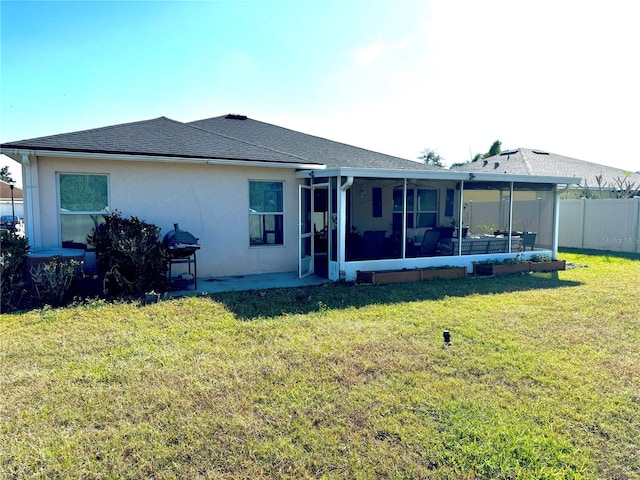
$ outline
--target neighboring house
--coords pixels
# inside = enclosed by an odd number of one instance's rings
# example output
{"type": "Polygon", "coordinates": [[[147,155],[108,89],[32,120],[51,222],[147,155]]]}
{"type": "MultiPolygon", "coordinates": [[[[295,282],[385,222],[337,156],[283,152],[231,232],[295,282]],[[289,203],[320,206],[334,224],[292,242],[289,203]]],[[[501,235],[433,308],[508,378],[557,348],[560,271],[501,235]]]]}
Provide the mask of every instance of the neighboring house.
{"type": "Polygon", "coordinates": [[[14,185],[13,192],[10,185],[7,181],[0,180],[0,214],[3,216],[14,214],[17,218],[23,218],[23,193],[22,189],[14,185]]]}
{"type": "Polygon", "coordinates": [[[27,235],[33,252],[86,243],[86,236],[106,212],[117,210],[160,226],[165,234],[177,223],[200,239],[202,247],[198,254],[198,272],[201,277],[292,271],[298,269],[300,276],[316,273],[334,280],[354,280],[358,270],[383,270],[443,265],[466,265],[481,259],[514,256],[521,246],[509,232],[533,227],[537,233],[535,249],[556,256],[557,250],[558,187],[580,180],[551,174],[542,176],[469,173],[436,168],[231,114],[189,123],[162,118],[2,144],[1,152],[22,164],[27,235]],[[462,239],[463,228],[453,232],[452,224],[469,226],[470,233],[481,234],[493,229],[507,231],[507,238],[462,239]]]}
{"type": "Polygon", "coordinates": [[[513,175],[555,175],[565,177],[574,177],[583,180],[577,185],[573,185],[570,191],[562,197],[577,198],[584,197],[615,198],[619,196],[633,196],[640,188],[640,174],[556,154],[536,149],[519,148],[511,150],[506,150],[497,155],[453,167],[452,170],[479,173],[497,173],[513,175]]]}

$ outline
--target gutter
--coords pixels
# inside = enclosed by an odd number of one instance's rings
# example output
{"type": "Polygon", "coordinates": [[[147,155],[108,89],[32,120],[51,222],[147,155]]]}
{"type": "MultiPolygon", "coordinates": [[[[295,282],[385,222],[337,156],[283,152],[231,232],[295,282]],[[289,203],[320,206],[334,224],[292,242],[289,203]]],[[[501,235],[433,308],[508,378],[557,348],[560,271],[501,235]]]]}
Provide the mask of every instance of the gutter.
{"type": "Polygon", "coordinates": [[[1,149],[0,153],[4,154],[21,164],[23,156],[45,156],[57,158],[70,158],[74,159],[78,158],[99,160],[122,161],[158,162],[167,163],[201,164],[212,165],[241,166],[249,166],[271,168],[283,168],[309,170],[314,169],[319,170],[323,170],[327,167],[322,164],[283,162],[264,161],[256,160],[240,160],[220,158],[203,158],[144,155],[118,154],[113,154],[43,150],[5,149],[1,149]]]}
{"type": "MultiPolygon", "coordinates": [[[[530,175],[513,175],[490,173],[482,173],[442,170],[443,171],[399,169],[350,168],[346,167],[344,168],[328,168],[324,170],[323,176],[338,176],[370,178],[386,178],[403,179],[407,178],[416,179],[463,181],[471,183],[475,181],[498,182],[534,183],[575,184],[579,184],[582,178],[572,177],[538,176],[530,175]]],[[[306,178],[310,177],[310,172],[303,171],[298,173],[298,178],[306,178]]]]}

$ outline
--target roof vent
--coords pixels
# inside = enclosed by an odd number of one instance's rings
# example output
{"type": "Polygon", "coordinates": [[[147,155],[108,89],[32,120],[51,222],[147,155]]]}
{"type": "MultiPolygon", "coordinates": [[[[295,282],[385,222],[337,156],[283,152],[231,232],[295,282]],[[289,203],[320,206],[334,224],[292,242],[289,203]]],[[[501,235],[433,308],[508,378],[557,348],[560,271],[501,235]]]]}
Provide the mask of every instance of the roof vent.
{"type": "Polygon", "coordinates": [[[494,169],[497,169],[499,166],[500,165],[499,162],[495,162],[494,165],[494,169]]]}
{"type": "Polygon", "coordinates": [[[510,155],[518,153],[520,151],[517,149],[515,150],[505,151],[500,153],[500,156],[510,156],[510,155]]]}
{"type": "Polygon", "coordinates": [[[489,161],[485,159],[484,161],[483,159],[483,167],[486,166],[487,166],[488,162],[489,161]]]}
{"type": "Polygon", "coordinates": [[[226,119],[239,120],[245,120],[247,119],[247,115],[233,114],[230,113],[225,116],[226,119]]]}
{"type": "Polygon", "coordinates": [[[549,155],[549,153],[547,152],[537,150],[533,150],[531,151],[535,154],[542,155],[549,155]]]}

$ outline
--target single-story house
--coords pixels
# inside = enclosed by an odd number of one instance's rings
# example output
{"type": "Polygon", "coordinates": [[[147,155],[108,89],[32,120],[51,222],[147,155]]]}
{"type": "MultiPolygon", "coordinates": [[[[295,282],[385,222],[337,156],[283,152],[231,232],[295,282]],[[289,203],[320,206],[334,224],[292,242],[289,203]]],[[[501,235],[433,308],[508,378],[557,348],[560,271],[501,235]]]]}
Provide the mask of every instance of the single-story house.
{"type": "Polygon", "coordinates": [[[608,198],[627,197],[631,196],[640,190],[640,173],[628,171],[617,168],[564,156],[538,149],[519,148],[503,151],[497,155],[452,167],[452,170],[480,173],[498,173],[510,175],[560,176],[582,179],[563,194],[563,198],[576,198],[587,197],[608,198]]]}
{"type": "Polygon", "coordinates": [[[198,275],[205,277],[296,271],[302,276],[316,273],[332,280],[355,280],[358,271],[455,265],[471,267],[473,261],[539,253],[557,256],[558,191],[581,179],[548,174],[539,176],[451,171],[313,136],[233,114],[187,123],[161,118],[1,144],[1,152],[22,164],[27,235],[33,252],[86,243],[86,237],[106,212],[117,210],[160,226],[167,233],[177,224],[200,239],[198,275]],[[525,241],[519,232],[535,232],[534,240],[525,241]]]}

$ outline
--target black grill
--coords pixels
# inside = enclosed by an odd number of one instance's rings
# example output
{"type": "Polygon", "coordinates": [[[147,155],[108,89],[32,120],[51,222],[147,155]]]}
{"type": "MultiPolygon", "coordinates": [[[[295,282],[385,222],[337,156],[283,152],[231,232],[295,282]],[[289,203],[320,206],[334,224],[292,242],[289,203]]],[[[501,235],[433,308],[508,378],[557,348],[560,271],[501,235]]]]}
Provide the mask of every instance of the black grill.
{"type": "Polygon", "coordinates": [[[195,253],[195,251],[201,248],[201,245],[197,242],[200,240],[190,233],[179,229],[179,225],[175,222],[174,226],[174,230],[170,231],[164,236],[163,243],[168,249],[172,258],[181,258],[188,257],[195,253]]]}
{"type": "Polygon", "coordinates": [[[179,225],[175,222],[174,230],[170,231],[164,236],[163,241],[169,252],[171,257],[169,264],[168,275],[170,284],[180,286],[185,283],[185,279],[184,274],[174,277],[172,275],[172,266],[176,264],[187,264],[188,268],[187,284],[193,282],[195,290],[197,287],[197,274],[196,251],[201,248],[198,238],[186,231],[180,230],[179,225]],[[191,267],[192,263],[194,268],[193,275],[191,273],[191,267]]]}

